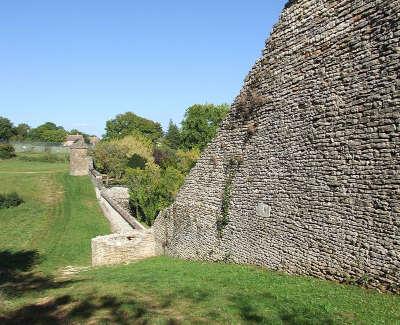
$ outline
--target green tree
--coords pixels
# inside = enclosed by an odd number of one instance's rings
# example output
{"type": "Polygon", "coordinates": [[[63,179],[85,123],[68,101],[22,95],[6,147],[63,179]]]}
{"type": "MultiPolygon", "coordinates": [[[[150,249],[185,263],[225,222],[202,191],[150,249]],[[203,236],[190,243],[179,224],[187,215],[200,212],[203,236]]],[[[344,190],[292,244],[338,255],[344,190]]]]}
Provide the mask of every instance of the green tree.
{"type": "Polygon", "coordinates": [[[43,124],[36,128],[31,129],[29,133],[29,138],[34,141],[48,142],[61,143],[64,141],[68,133],[66,132],[64,128],[55,124],[51,122],[47,122],[43,124]]]}
{"type": "Polygon", "coordinates": [[[0,143],[0,159],[9,159],[15,157],[15,151],[14,147],[10,144],[4,143],[0,143]]]}
{"type": "Polygon", "coordinates": [[[182,140],[182,148],[189,149],[197,148],[203,150],[207,145],[215,136],[220,124],[227,114],[229,110],[229,105],[225,104],[219,105],[207,104],[201,105],[197,104],[187,108],[182,124],[181,134],[182,140]]]}
{"type": "Polygon", "coordinates": [[[148,137],[151,141],[155,142],[163,136],[162,126],[158,123],[141,117],[131,112],[126,113],[117,115],[115,118],[110,120],[106,122],[106,133],[104,137],[106,139],[119,139],[123,138],[128,135],[133,134],[138,132],[148,137]]]}
{"type": "Polygon", "coordinates": [[[128,163],[128,160],[124,151],[115,141],[102,141],[97,144],[92,153],[93,158],[96,169],[102,173],[106,174],[111,177],[118,179],[121,179],[124,174],[126,168],[128,163]]]}
{"type": "Polygon", "coordinates": [[[177,125],[171,120],[170,119],[167,132],[165,136],[165,139],[168,146],[174,149],[178,149],[181,144],[181,138],[180,131],[177,125]]]}
{"type": "Polygon", "coordinates": [[[14,127],[12,123],[9,119],[0,116],[0,141],[8,141],[14,134],[14,127]]]}
{"type": "Polygon", "coordinates": [[[28,124],[22,123],[20,124],[14,128],[14,135],[12,138],[13,140],[18,141],[22,141],[27,139],[31,128],[30,127],[28,124]]]}
{"type": "Polygon", "coordinates": [[[178,162],[177,167],[183,174],[187,175],[190,171],[195,165],[200,156],[201,151],[197,148],[196,148],[186,151],[182,150],[178,150],[176,154],[177,154],[178,162]]]}
{"type": "Polygon", "coordinates": [[[161,144],[154,148],[153,153],[154,160],[156,164],[165,169],[170,166],[173,167],[177,167],[178,161],[177,155],[177,151],[164,144],[161,144]]]}
{"type": "Polygon", "coordinates": [[[154,165],[151,140],[140,134],[136,134],[134,135],[130,135],[122,139],[118,139],[103,141],[99,142],[92,151],[92,155],[94,159],[95,166],[99,171],[119,180],[120,180],[124,177],[126,170],[129,166],[140,166],[148,164],[154,165]]]}
{"type": "Polygon", "coordinates": [[[144,170],[138,169],[132,169],[128,170],[127,175],[130,197],[130,204],[137,218],[149,225],[152,225],[159,212],[169,206],[173,201],[184,180],[184,175],[179,171],[172,167],[162,169],[155,165],[152,166],[148,165],[144,170]]]}

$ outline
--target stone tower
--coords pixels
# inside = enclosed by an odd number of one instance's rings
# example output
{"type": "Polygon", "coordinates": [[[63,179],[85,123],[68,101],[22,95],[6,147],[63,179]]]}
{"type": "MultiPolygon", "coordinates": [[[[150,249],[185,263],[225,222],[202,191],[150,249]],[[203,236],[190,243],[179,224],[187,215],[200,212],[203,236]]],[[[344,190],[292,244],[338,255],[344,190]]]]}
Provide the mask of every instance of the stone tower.
{"type": "Polygon", "coordinates": [[[400,145],[400,0],[304,0],[288,2],[259,59],[248,75],[241,91],[213,142],[207,148],[190,174],[172,206],[161,213],[157,219],[154,228],[159,247],[165,254],[189,259],[220,260],[259,265],[272,269],[342,281],[348,278],[375,287],[396,291],[400,289],[400,145]]]}
{"type": "Polygon", "coordinates": [[[70,148],[70,175],[75,176],[81,176],[88,175],[90,166],[92,161],[90,157],[88,157],[88,148],[86,144],[82,143],[76,143],[78,144],[73,144],[70,148]]]}

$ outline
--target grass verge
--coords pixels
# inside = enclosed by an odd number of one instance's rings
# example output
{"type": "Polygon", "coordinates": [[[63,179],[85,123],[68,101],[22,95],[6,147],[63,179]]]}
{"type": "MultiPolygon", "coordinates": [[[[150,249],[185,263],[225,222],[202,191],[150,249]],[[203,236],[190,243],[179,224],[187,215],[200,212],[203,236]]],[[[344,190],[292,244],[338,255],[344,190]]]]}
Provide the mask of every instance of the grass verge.
{"type": "Polygon", "coordinates": [[[0,211],[0,324],[11,324],[189,324],[196,323],[245,324],[249,323],[268,324],[400,324],[400,297],[308,277],[291,276],[250,266],[193,262],[161,257],[145,260],[134,264],[91,269],[75,274],[64,273],[66,266],[73,266],[79,270],[90,263],[90,238],[108,232],[108,226],[98,207],[92,186],[88,178],[71,177],[67,175],[67,164],[20,162],[0,162],[0,170],[9,172],[0,175],[1,190],[16,191],[24,198],[25,203],[18,207],[0,211]],[[38,174],[20,175],[21,171],[38,171],[38,174]]]}

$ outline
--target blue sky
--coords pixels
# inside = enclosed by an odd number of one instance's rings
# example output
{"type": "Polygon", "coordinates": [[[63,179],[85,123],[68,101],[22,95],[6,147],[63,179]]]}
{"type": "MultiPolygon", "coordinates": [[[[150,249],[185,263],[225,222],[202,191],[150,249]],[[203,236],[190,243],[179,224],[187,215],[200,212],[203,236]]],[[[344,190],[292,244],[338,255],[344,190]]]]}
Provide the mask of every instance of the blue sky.
{"type": "Polygon", "coordinates": [[[69,129],[77,128],[92,134],[103,134],[106,120],[126,111],[132,111],[142,116],[161,122],[165,128],[170,118],[179,123],[187,107],[196,103],[230,103],[240,89],[244,78],[264,47],[264,42],[278,18],[286,0],[227,1],[223,0],[182,1],[86,0],[13,0],[0,3],[0,115],[8,117],[15,123],[25,122],[34,126],[50,120],[69,129]]]}

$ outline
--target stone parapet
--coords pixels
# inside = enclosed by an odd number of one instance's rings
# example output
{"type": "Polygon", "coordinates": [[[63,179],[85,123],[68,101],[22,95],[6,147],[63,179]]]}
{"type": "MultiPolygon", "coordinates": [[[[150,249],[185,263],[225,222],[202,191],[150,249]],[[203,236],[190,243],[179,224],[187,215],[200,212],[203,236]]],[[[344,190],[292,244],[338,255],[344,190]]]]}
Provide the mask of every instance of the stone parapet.
{"type": "Polygon", "coordinates": [[[156,256],[155,247],[155,241],[154,236],[151,230],[147,230],[145,231],[132,231],[125,233],[121,233],[104,236],[100,236],[92,239],[92,265],[95,266],[110,265],[131,262],[151,257],[156,256]]]}

